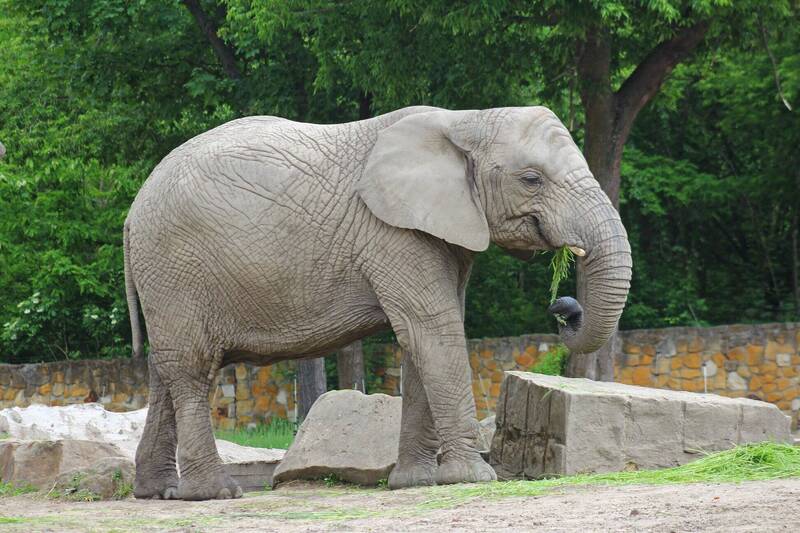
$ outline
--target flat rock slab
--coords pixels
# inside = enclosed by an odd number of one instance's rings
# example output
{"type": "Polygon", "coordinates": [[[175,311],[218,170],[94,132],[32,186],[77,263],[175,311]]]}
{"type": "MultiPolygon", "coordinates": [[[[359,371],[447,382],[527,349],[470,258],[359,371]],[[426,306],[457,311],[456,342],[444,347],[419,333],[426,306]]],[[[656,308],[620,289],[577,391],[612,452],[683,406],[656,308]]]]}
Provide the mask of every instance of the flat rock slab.
{"type": "Polygon", "coordinates": [[[300,427],[293,443],[274,472],[273,485],[292,480],[303,479],[317,479],[332,474],[345,481],[363,485],[376,485],[380,479],[387,478],[397,459],[402,405],[402,398],[379,394],[366,395],[356,390],[329,391],[317,399],[300,427]]]}
{"type": "Polygon", "coordinates": [[[39,489],[50,490],[59,476],[68,472],[89,469],[102,460],[112,458],[131,463],[116,446],[106,443],[83,440],[62,439],[51,441],[31,441],[9,440],[0,442],[0,480],[18,485],[31,485],[39,489]]]}
{"type": "Polygon", "coordinates": [[[522,372],[506,372],[497,406],[496,428],[491,447],[490,462],[501,479],[539,478],[544,476],[643,469],[657,469],[680,465],[701,457],[703,452],[720,451],[741,444],[768,441],[791,443],[790,420],[773,404],[747,399],[651,388],[522,372]]]}

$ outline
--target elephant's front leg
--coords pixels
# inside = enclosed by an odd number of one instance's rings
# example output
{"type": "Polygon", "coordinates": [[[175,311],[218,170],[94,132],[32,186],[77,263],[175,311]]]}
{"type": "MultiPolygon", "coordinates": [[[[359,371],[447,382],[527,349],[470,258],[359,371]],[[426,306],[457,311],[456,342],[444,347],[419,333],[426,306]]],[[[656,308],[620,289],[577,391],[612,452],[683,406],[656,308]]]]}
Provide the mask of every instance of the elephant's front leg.
{"type": "Polygon", "coordinates": [[[390,489],[395,489],[414,486],[435,484],[437,465],[436,456],[440,443],[433,420],[424,387],[410,355],[406,354],[403,361],[402,419],[397,462],[388,480],[390,489]]]}
{"type": "Polygon", "coordinates": [[[404,326],[398,333],[398,339],[411,354],[413,364],[416,368],[426,396],[436,431],[442,443],[442,459],[435,477],[436,484],[488,481],[497,479],[495,472],[481,457],[478,450],[479,428],[471,385],[471,376],[461,314],[456,300],[451,309],[441,309],[436,313],[427,313],[415,316],[409,313],[402,322],[404,326]]]}

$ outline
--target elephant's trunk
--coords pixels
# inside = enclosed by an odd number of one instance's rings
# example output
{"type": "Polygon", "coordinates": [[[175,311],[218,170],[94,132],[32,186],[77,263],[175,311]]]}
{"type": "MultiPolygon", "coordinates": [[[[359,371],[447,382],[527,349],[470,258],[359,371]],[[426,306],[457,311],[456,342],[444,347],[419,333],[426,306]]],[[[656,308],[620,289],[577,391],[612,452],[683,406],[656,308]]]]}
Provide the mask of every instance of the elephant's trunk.
{"type": "Polygon", "coordinates": [[[632,273],[631,253],[626,232],[618,214],[606,196],[598,187],[594,196],[597,200],[592,207],[581,220],[579,234],[586,246],[586,256],[577,259],[579,268],[583,270],[583,280],[579,279],[578,302],[571,298],[560,298],[551,307],[551,311],[564,317],[564,324],[559,326],[559,332],[564,343],[572,353],[591,353],[601,348],[615,331],[626,301],[632,273]]]}

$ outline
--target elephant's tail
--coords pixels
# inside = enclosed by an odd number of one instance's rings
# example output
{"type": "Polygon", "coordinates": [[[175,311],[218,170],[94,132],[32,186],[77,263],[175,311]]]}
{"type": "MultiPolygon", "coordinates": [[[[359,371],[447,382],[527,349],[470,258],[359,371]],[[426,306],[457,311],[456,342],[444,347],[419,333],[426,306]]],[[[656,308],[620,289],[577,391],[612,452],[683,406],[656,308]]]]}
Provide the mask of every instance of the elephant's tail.
{"type": "Polygon", "coordinates": [[[130,319],[132,336],[133,358],[142,358],[144,355],[144,347],[140,321],[136,287],[134,282],[130,264],[130,254],[129,227],[126,220],[123,231],[124,253],[124,272],[126,295],[130,319]]]}

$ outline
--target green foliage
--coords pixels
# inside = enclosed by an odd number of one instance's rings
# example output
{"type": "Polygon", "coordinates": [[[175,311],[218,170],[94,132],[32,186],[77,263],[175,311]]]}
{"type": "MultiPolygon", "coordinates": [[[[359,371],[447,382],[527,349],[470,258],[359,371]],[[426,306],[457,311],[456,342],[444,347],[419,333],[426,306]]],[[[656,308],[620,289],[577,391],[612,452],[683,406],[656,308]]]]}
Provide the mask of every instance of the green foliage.
{"type": "Polygon", "coordinates": [[[330,473],[322,478],[323,481],[327,487],[331,487],[343,484],[343,482],[337,474],[333,473],[330,473]]]}
{"type": "Polygon", "coordinates": [[[18,485],[13,482],[8,482],[0,481],[0,498],[5,497],[12,497],[30,493],[37,492],[38,489],[28,484],[24,484],[18,485]]]}
{"type": "Polygon", "coordinates": [[[120,469],[116,469],[112,474],[112,478],[115,488],[112,499],[119,500],[126,499],[133,495],[133,486],[131,482],[124,480],[122,471],[120,469]]]}
{"type": "Polygon", "coordinates": [[[550,264],[550,269],[552,272],[552,280],[550,286],[550,303],[556,300],[560,283],[568,277],[571,265],[574,261],[574,256],[570,249],[566,246],[558,249],[553,252],[553,257],[550,264]]]}
{"type": "Polygon", "coordinates": [[[545,354],[541,355],[537,361],[530,369],[531,372],[542,374],[561,376],[565,374],[566,369],[569,358],[569,350],[564,344],[558,344],[551,347],[545,354]]]}
{"type": "MultiPolygon", "coordinates": [[[[633,248],[634,276],[622,328],[799,319],[800,303],[795,303],[796,265],[789,250],[797,234],[800,191],[800,114],[788,111],[781,98],[800,108],[800,33],[796,8],[787,0],[773,2],[710,0],[500,1],[387,0],[383,2],[201,0],[200,4],[232,54],[241,77],[230,76],[182,2],[132,2],[125,0],[0,0],[0,139],[9,151],[0,168],[0,357],[3,363],[128,355],[130,340],[123,280],[121,233],[127,209],[148,173],[167,152],[198,133],[239,116],[270,113],[302,121],[343,123],[415,103],[464,108],[543,104],[555,110],[580,142],[585,122],[575,56],[590,29],[609,41],[612,70],[609,83],[616,89],[658,43],[700,20],[710,20],[708,39],[691,60],[680,64],[636,121],[622,161],[621,213],[633,248]]],[[[466,301],[466,334],[479,337],[555,331],[556,324],[545,311],[566,263],[554,278],[540,257],[524,264],[493,247],[476,257],[466,301]]],[[[561,286],[563,294],[574,290],[574,279],[561,286]]],[[[377,384],[374,374],[368,373],[368,390],[377,384]]],[[[379,365],[380,353],[367,364],[379,365]]]]}
{"type": "Polygon", "coordinates": [[[232,430],[218,430],[214,433],[216,438],[229,441],[244,446],[263,448],[269,448],[288,449],[293,441],[295,432],[295,425],[287,420],[278,418],[272,418],[268,424],[261,424],[251,429],[239,428],[232,430]]]}

